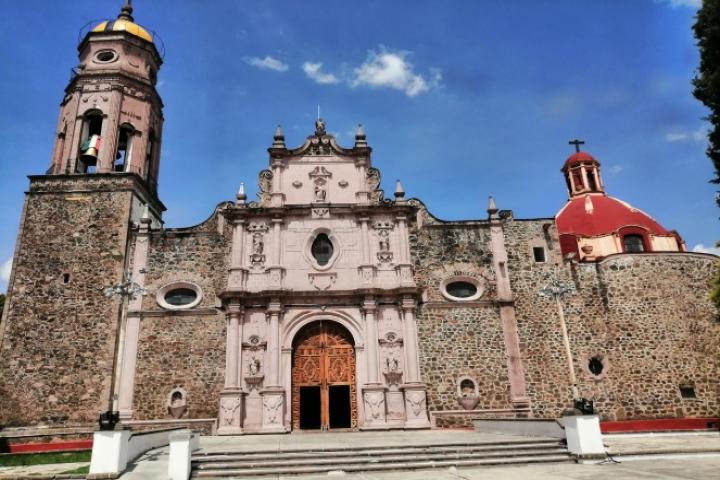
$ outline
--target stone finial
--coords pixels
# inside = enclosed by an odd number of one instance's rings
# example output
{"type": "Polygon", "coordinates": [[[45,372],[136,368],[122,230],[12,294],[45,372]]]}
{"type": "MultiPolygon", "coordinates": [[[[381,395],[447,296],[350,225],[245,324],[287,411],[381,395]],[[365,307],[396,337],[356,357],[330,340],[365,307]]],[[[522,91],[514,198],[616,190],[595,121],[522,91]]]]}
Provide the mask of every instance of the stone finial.
{"type": "Polygon", "coordinates": [[[488,204],[487,211],[490,218],[498,218],[497,214],[498,210],[494,199],[492,195],[488,197],[488,204]]]}
{"type": "Polygon", "coordinates": [[[394,194],[396,201],[404,201],[405,193],[404,189],[399,179],[396,180],[395,190],[394,194]]]}
{"type": "Polygon", "coordinates": [[[584,207],[586,213],[592,215],[594,211],[594,206],[592,201],[591,196],[586,194],[585,198],[584,207]]]}
{"type": "Polygon", "coordinates": [[[272,147],[275,148],[285,148],[285,139],[283,131],[281,125],[278,125],[274,134],[272,147]]]}
{"type": "Polygon", "coordinates": [[[241,182],[238,191],[236,195],[237,201],[237,205],[245,205],[247,197],[246,193],[245,192],[245,187],[243,182],[241,182]]]}
{"type": "Polygon", "coordinates": [[[367,147],[366,136],[363,125],[362,124],[358,124],[355,134],[355,147],[367,147]]]}
{"type": "Polygon", "coordinates": [[[120,13],[117,18],[122,20],[126,20],[131,22],[135,21],[132,15],[133,9],[131,0],[126,0],[124,4],[121,9],[120,13]]]}

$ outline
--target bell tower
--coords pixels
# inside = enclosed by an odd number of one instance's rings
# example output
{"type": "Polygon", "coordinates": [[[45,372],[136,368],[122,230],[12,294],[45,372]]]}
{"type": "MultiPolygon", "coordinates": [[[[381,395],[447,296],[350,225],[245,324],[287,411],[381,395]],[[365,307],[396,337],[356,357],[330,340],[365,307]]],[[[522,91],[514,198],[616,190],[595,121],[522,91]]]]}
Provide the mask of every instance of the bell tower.
{"type": "Polygon", "coordinates": [[[61,106],[50,174],[134,173],[143,179],[151,192],[156,193],[159,167],[159,153],[163,121],[162,102],[156,88],[157,72],[163,62],[153,35],[133,21],[131,0],[127,0],[116,19],[101,22],[89,31],[78,46],[79,62],[65,91],[61,106]]]}
{"type": "Polygon", "coordinates": [[[576,152],[567,159],[561,170],[565,177],[570,198],[580,195],[595,193],[605,194],[604,187],[600,173],[600,164],[594,157],[579,148],[586,142],[576,139],[567,143],[575,146],[576,152]]]}
{"type": "MultiPolygon", "coordinates": [[[[100,412],[116,409],[119,386],[118,364],[120,339],[124,337],[123,311],[128,310],[128,297],[120,287],[128,283],[134,235],[160,226],[164,208],[156,193],[163,120],[162,103],[154,84],[162,59],[155,42],[160,41],[134,21],[132,4],[127,0],[116,18],[99,23],[86,34],[78,46],[79,60],[62,99],[51,165],[44,175],[30,175],[0,329],[0,350],[5,361],[0,362],[0,425],[93,426],[100,412]],[[106,296],[102,292],[121,292],[106,296]]],[[[141,281],[139,274],[132,281],[141,281]]]]}

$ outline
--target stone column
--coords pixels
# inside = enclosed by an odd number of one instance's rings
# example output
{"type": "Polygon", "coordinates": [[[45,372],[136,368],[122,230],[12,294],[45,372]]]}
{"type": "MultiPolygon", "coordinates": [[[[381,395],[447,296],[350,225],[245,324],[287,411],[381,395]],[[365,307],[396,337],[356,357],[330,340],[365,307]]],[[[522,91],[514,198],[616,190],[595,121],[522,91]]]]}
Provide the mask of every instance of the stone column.
{"type": "Polygon", "coordinates": [[[505,240],[502,221],[497,214],[498,211],[492,198],[488,208],[490,228],[490,248],[493,258],[493,265],[496,279],[497,291],[497,296],[495,300],[500,306],[500,319],[502,326],[506,352],[511,401],[514,408],[529,408],[529,398],[526,392],[526,385],[519,344],[519,338],[515,313],[514,299],[507,269],[507,253],[505,247],[505,240]]]}
{"type": "MultiPolygon", "coordinates": [[[[128,309],[124,329],[121,333],[121,344],[119,350],[119,378],[118,385],[113,387],[118,395],[118,409],[121,419],[131,419],[133,414],[134,379],[136,371],[137,351],[141,320],[140,313],[142,309],[142,295],[137,295],[128,301],[128,309]]],[[[149,215],[144,215],[141,219],[136,241],[133,259],[133,268],[131,279],[140,286],[144,286],[145,274],[150,238],[150,230],[152,221],[149,215]]]]}
{"type": "Polygon", "coordinates": [[[426,389],[424,383],[420,382],[417,332],[415,315],[416,303],[412,297],[405,295],[401,304],[403,327],[405,357],[406,363],[405,368],[406,382],[402,387],[405,398],[405,428],[429,428],[430,424],[427,410],[426,389]]]}
{"type": "Polygon", "coordinates": [[[359,269],[360,282],[369,287],[374,281],[376,268],[374,264],[370,259],[370,245],[368,229],[368,223],[370,219],[366,217],[359,218],[361,230],[361,237],[360,239],[362,260],[359,269]]]}
{"type": "Polygon", "coordinates": [[[376,314],[377,306],[376,299],[371,296],[366,296],[362,307],[365,319],[365,334],[367,372],[366,377],[368,382],[363,386],[364,422],[362,429],[387,428],[386,419],[386,413],[387,409],[385,395],[387,388],[378,381],[378,340],[376,314]]]}
{"type": "Polygon", "coordinates": [[[263,418],[261,431],[265,433],[277,433],[287,431],[284,425],[285,407],[285,389],[280,383],[280,319],[282,312],[282,306],[278,299],[272,299],[268,305],[267,310],[268,327],[267,332],[267,350],[265,360],[265,373],[266,385],[262,392],[263,418]]]}
{"type": "Polygon", "coordinates": [[[273,289],[278,289],[282,288],[282,284],[284,269],[281,265],[282,244],[281,227],[283,220],[280,218],[274,218],[272,221],[273,228],[272,243],[272,253],[270,265],[268,269],[268,288],[273,289]]]}
{"type": "Polygon", "coordinates": [[[248,273],[245,267],[245,254],[246,232],[244,219],[239,219],[234,222],[230,267],[230,271],[228,281],[228,289],[245,290],[246,284],[248,273]]]}
{"type": "Polygon", "coordinates": [[[242,434],[243,393],[241,381],[241,351],[242,327],[241,316],[243,312],[242,307],[237,304],[230,304],[228,308],[227,318],[226,351],[225,385],[220,394],[220,403],[218,435],[242,434]]]}
{"type": "Polygon", "coordinates": [[[407,231],[407,227],[406,223],[407,219],[403,214],[395,218],[398,226],[398,244],[397,248],[398,254],[398,263],[396,266],[396,273],[400,284],[404,286],[415,286],[414,280],[413,269],[409,259],[410,259],[409,248],[409,237],[407,231]]]}
{"type": "Polygon", "coordinates": [[[113,87],[110,93],[109,110],[104,116],[101,134],[102,143],[98,155],[96,171],[99,173],[104,173],[111,172],[116,153],[120,121],[120,111],[123,98],[122,86],[113,87]]]}

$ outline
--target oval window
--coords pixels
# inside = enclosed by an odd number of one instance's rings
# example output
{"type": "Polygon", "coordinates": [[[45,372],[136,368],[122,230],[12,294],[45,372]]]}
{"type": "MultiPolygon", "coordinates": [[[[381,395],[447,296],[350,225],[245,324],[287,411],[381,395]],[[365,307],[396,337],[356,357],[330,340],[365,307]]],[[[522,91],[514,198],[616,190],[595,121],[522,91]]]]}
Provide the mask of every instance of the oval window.
{"type": "Polygon", "coordinates": [[[167,304],[174,306],[184,306],[188,305],[192,303],[196,300],[198,295],[196,291],[188,288],[177,288],[167,292],[164,296],[164,299],[167,304]]]}
{"type": "Polygon", "coordinates": [[[201,287],[195,283],[184,281],[175,281],[165,285],[156,291],[156,302],[163,308],[169,310],[183,310],[193,308],[200,304],[203,298],[203,293],[201,287]]]}
{"type": "Polygon", "coordinates": [[[314,240],[311,247],[311,253],[318,265],[322,266],[327,265],[332,257],[334,249],[332,243],[326,234],[321,233],[314,240]]]}
{"type": "Polygon", "coordinates": [[[448,294],[454,297],[459,298],[468,298],[474,296],[477,292],[477,286],[469,282],[463,281],[456,281],[450,283],[446,285],[446,290],[448,294]]]}
{"type": "Polygon", "coordinates": [[[102,63],[107,63],[113,61],[116,57],[116,53],[112,50],[105,50],[98,52],[95,57],[96,61],[102,63]]]}
{"type": "Polygon", "coordinates": [[[441,283],[440,288],[442,295],[449,300],[454,301],[473,301],[479,299],[483,294],[485,290],[485,285],[483,280],[467,276],[457,276],[446,279],[441,283]]]}

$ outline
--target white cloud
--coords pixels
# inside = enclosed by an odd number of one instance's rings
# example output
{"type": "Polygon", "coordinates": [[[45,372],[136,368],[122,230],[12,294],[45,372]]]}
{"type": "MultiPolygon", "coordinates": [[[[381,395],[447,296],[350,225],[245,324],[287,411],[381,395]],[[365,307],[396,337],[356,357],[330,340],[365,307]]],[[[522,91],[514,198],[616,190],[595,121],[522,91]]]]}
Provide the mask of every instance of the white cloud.
{"type": "Polygon", "coordinates": [[[684,142],[688,141],[699,142],[703,142],[707,137],[707,133],[703,126],[694,131],[684,130],[676,130],[665,133],[665,140],[669,142],[684,142]]]}
{"type": "Polygon", "coordinates": [[[264,57],[266,58],[252,57],[245,57],[244,61],[250,65],[262,69],[271,70],[281,72],[287,71],[290,67],[288,65],[283,63],[279,60],[269,56],[264,57]]]}
{"type": "Polygon", "coordinates": [[[621,165],[613,165],[608,168],[609,174],[610,172],[613,176],[614,175],[618,174],[624,170],[624,167],[621,165]]]}
{"type": "Polygon", "coordinates": [[[321,62],[316,63],[308,62],[304,62],[302,68],[306,75],[317,83],[322,84],[335,84],[339,83],[339,79],[334,75],[330,73],[325,73],[321,71],[323,63],[321,62]]]}
{"type": "Polygon", "coordinates": [[[720,256],[720,247],[712,247],[708,246],[708,247],[704,246],[704,244],[696,244],[692,249],[693,252],[704,253],[712,254],[720,256]]]}
{"type": "Polygon", "coordinates": [[[673,8],[683,7],[700,8],[702,4],[702,0],[659,0],[663,3],[667,4],[673,8]]]}
{"type": "Polygon", "coordinates": [[[10,257],[4,262],[0,265],[0,283],[5,284],[8,282],[10,277],[13,259],[13,257],[10,257]]]}
{"type": "Polygon", "coordinates": [[[407,52],[393,52],[384,50],[379,53],[369,52],[368,57],[364,63],[354,70],[354,77],[351,82],[351,87],[368,86],[377,88],[382,87],[397,89],[412,97],[425,92],[434,87],[438,86],[441,79],[440,70],[432,70],[429,81],[420,74],[414,72],[412,64],[407,61],[407,52]]]}

